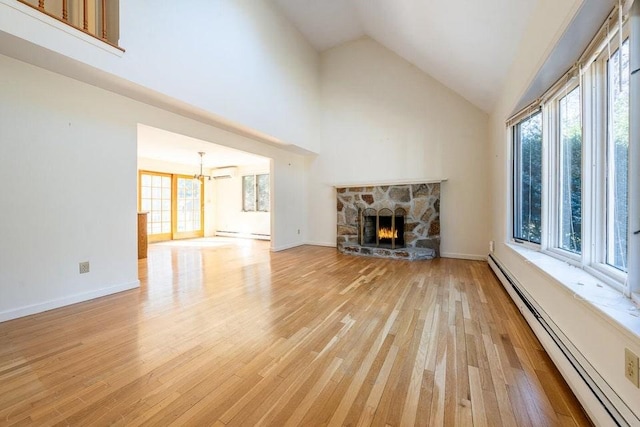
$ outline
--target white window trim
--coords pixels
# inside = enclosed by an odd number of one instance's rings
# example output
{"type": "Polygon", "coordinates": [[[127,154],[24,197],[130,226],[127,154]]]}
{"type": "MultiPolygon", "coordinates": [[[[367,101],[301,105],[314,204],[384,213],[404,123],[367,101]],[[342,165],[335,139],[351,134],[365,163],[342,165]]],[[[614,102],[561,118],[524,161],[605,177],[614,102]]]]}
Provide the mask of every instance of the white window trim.
{"type": "Polygon", "coordinates": [[[259,203],[258,180],[258,176],[267,175],[269,178],[269,198],[271,198],[271,174],[268,172],[256,172],[254,173],[249,173],[242,175],[241,183],[242,201],[242,212],[249,213],[268,213],[271,211],[271,207],[270,203],[267,210],[258,210],[259,203]],[[244,210],[245,201],[244,177],[254,176],[255,208],[256,209],[250,210],[244,210]]]}
{"type": "Polygon", "coordinates": [[[520,116],[518,120],[508,127],[509,155],[509,166],[510,186],[509,213],[507,217],[509,219],[509,229],[506,235],[510,237],[510,242],[535,250],[540,250],[545,244],[545,235],[546,221],[544,213],[546,208],[545,201],[546,181],[545,162],[543,162],[542,180],[541,223],[541,242],[537,243],[520,239],[514,236],[515,226],[515,186],[516,182],[515,173],[515,156],[516,154],[514,133],[515,135],[515,127],[519,124],[527,120],[531,117],[539,113],[541,115],[543,139],[542,144],[542,157],[544,160],[545,154],[545,141],[544,134],[545,130],[544,119],[544,110],[540,107],[532,109],[525,114],[520,116]]]}
{"type": "MultiPolygon", "coordinates": [[[[606,201],[608,136],[607,131],[607,59],[618,50],[619,37],[610,37],[610,49],[601,49],[582,77],[580,82],[567,78],[564,85],[560,81],[547,92],[539,103],[542,109],[543,128],[542,225],[541,244],[537,244],[514,238],[514,196],[516,189],[514,135],[515,126],[533,114],[536,105],[528,107],[526,112],[521,112],[508,122],[507,134],[509,162],[507,168],[511,182],[510,195],[508,204],[507,244],[539,252],[578,268],[640,304],[640,293],[629,285],[627,273],[607,264],[607,244],[606,201]],[[583,148],[582,173],[583,177],[582,196],[582,254],[576,254],[559,247],[559,219],[557,214],[559,206],[559,172],[556,166],[559,158],[559,126],[557,118],[557,101],[575,88],[580,86],[582,109],[583,148]]],[[[629,24],[627,21],[623,30],[623,41],[629,36],[629,24]]],[[[639,261],[628,259],[627,268],[631,263],[639,261]]],[[[568,76],[576,71],[571,69],[568,76]]]]}
{"type": "MultiPolygon", "coordinates": [[[[545,146],[547,151],[544,158],[546,162],[543,166],[543,172],[547,179],[547,184],[545,185],[546,197],[543,201],[547,206],[544,217],[548,224],[545,234],[547,238],[544,247],[544,251],[557,258],[564,260],[573,265],[580,266],[583,262],[583,250],[579,254],[560,247],[560,219],[558,214],[561,208],[560,193],[560,186],[562,179],[562,164],[560,166],[562,145],[560,132],[559,111],[559,102],[576,88],[581,91],[580,84],[577,78],[573,77],[566,81],[543,108],[546,127],[544,138],[546,142],[545,146]]],[[[583,156],[581,160],[583,178],[585,173],[584,136],[582,138],[583,156]]],[[[580,212],[584,213],[584,188],[582,188],[582,208],[580,212]]],[[[582,223],[581,238],[584,234],[584,223],[582,223]]],[[[580,96],[581,106],[583,97],[581,92],[580,96]]]]}

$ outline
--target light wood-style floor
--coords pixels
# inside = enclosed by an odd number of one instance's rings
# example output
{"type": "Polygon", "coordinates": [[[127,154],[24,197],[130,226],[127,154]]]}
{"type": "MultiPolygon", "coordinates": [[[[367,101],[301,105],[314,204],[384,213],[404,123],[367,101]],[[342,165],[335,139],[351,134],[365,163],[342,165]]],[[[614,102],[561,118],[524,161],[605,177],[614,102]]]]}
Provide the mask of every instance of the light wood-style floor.
{"type": "Polygon", "coordinates": [[[267,243],[242,240],[227,245],[206,239],[202,248],[189,241],[174,245],[151,245],[148,260],[139,261],[142,288],[0,324],[0,425],[193,425],[202,426],[245,425],[518,426],[590,425],[577,401],[485,262],[444,259],[414,262],[375,259],[338,255],[335,249],[307,246],[270,254],[267,243]]]}

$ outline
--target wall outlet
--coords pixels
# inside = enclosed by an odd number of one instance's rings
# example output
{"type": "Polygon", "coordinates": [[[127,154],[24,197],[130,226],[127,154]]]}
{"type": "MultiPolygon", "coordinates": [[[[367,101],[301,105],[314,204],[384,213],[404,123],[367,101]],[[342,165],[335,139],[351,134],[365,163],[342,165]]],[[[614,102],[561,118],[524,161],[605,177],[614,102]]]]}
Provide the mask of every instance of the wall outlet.
{"type": "Polygon", "coordinates": [[[87,260],[86,262],[80,262],[79,265],[79,273],[82,274],[89,273],[90,271],[90,264],[87,260]]]}
{"type": "Polygon", "coordinates": [[[300,232],[300,229],[297,229],[297,233],[299,236],[300,232]]]}
{"type": "Polygon", "coordinates": [[[495,248],[495,240],[494,242],[493,240],[489,242],[489,249],[490,253],[493,253],[495,248]]]}
{"type": "Polygon", "coordinates": [[[640,387],[639,382],[639,357],[630,350],[625,348],[625,375],[636,387],[640,387]]]}

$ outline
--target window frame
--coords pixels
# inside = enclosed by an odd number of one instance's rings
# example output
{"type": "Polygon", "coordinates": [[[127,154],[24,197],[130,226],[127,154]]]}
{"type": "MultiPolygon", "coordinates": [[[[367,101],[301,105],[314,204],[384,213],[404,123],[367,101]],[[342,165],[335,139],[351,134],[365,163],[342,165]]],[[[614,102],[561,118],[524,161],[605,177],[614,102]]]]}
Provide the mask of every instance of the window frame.
{"type": "Polygon", "coordinates": [[[544,216],[545,206],[544,199],[545,179],[544,162],[542,162],[542,173],[541,214],[541,231],[540,242],[536,242],[531,240],[516,236],[516,227],[519,223],[516,219],[516,210],[519,204],[516,199],[517,189],[522,181],[522,177],[518,175],[519,170],[517,163],[520,153],[520,134],[518,130],[520,125],[538,114],[541,118],[542,134],[542,160],[545,156],[544,132],[545,132],[543,112],[541,108],[538,108],[529,112],[512,125],[510,131],[511,164],[510,173],[511,178],[510,217],[510,230],[509,234],[513,242],[532,248],[539,250],[544,244],[544,216]]]}
{"type": "Polygon", "coordinates": [[[251,173],[242,175],[241,180],[242,203],[241,210],[243,212],[259,212],[266,213],[270,212],[271,208],[270,204],[271,200],[270,177],[270,173],[251,173]],[[267,204],[267,209],[263,210],[259,209],[260,203],[260,195],[258,189],[258,176],[268,176],[269,182],[268,190],[267,194],[269,199],[267,204]],[[247,196],[245,190],[245,186],[244,182],[246,177],[253,177],[254,201],[254,209],[245,209],[246,205],[247,196]]]}
{"type": "MultiPolygon", "coordinates": [[[[608,180],[609,120],[608,61],[618,50],[621,39],[623,43],[630,39],[630,25],[627,19],[622,26],[622,39],[616,31],[612,31],[595,53],[581,71],[577,66],[572,69],[540,98],[507,122],[507,135],[509,156],[508,171],[511,181],[510,196],[507,206],[509,216],[507,242],[538,251],[584,270],[611,287],[629,297],[638,290],[628,283],[628,272],[637,261],[630,259],[631,229],[627,231],[627,273],[607,263],[608,206],[607,202],[608,180]],[[560,100],[577,88],[580,92],[582,141],[581,202],[581,254],[576,253],[561,247],[560,229],[562,220],[560,215],[562,174],[561,155],[562,145],[560,121],[560,100]],[[538,108],[542,111],[542,208],[540,245],[516,237],[516,193],[519,182],[517,163],[518,151],[516,130],[521,123],[533,116],[538,108]]],[[[629,156],[629,172],[635,164],[636,160],[629,156]]],[[[631,192],[634,184],[630,175],[627,190],[631,192]]],[[[627,212],[630,219],[631,198],[628,198],[627,212]]],[[[630,119],[635,114],[630,104],[630,119]]],[[[630,139],[630,149],[634,142],[630,139]]]]}
{"type": "Polygon", "coordinates": [[[560,101],[575,90],[579,90],[580,96],[582,151],[581,167],[582,173],[581,222],[582,226],[581,239],[584,234],[585,189],[584,182],[585,160],[584,115],[584,106],[582,88],[577,78],[571,78],[560,88],[543,108],[547,132],[542,134],[547,142],[546,168],[544,164],[542,168],[548,170],[544,176],[548,176],[546,210],[543,216],[547,219],[546,239],[545,252],[576,266],[582,265],[584,250],[584,241],[582,241],[580,253],[570,251],[561,247],[560,231],[561,225],[560,213],[561,209],[562,162],[562,144],[560,110],[560,101]],[[553,164],[553,168],[548,166],[553,164]]]}

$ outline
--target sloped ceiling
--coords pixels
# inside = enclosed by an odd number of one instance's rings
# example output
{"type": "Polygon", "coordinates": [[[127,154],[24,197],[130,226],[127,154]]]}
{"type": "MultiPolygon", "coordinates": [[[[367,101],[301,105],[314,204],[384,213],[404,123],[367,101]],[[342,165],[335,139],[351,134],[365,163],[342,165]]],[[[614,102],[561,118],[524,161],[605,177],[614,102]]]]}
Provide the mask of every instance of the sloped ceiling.
{"type": "Polygon", "coordinates": [[[528,22],[528,17],[540,0],[316,0],[270,0],[278,6],[287,17],[319,52],[366,35],[410,62],[459,94],[484,111],[490,112],[493,108],[528,22]]]}

